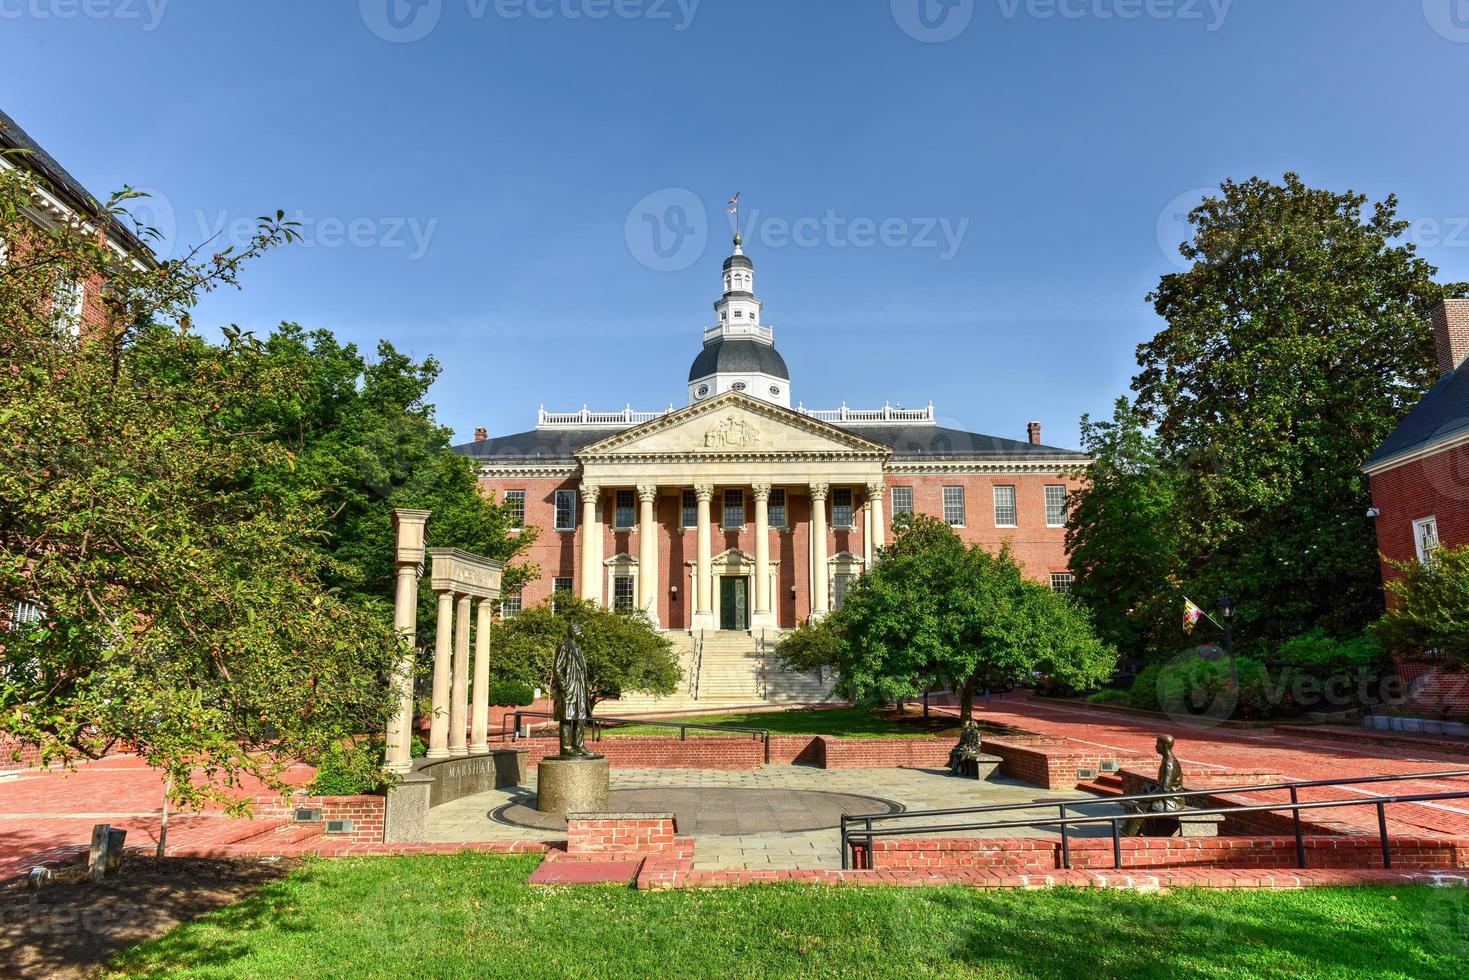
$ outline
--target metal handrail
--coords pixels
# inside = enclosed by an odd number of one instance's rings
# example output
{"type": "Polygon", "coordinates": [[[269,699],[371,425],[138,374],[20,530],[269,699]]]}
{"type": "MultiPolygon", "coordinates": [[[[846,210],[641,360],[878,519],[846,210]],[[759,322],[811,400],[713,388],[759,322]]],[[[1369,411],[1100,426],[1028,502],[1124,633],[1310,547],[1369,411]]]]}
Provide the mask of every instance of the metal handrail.
{"type": "MultiPolygon", "coordinates": [[[[768,765],[771,755],[770,730],[757,728],[633,718],[594,717],[588,720],[593,728],[593,741],[601,741],[604,726],[611,725],[615,727],[639,725],[680,729],[680,741],[686,741],[688,730],[722,731],[751,736],[752,740],[763,741],[764,759],[768,765]]],[[[511,741],[518,741],[522,717],[553,719],[557,716],[549,712],[528,711],[517,711],[502,716],[501,739],[509,737],[511,741]],[[513,729],[507,732],[505,723],[513,720],[513,729]]]]}
{"type": "Polygon", "coordinates": [[[1134,820],[1177,819],[1179,815],[1206,816],[1256,812],[1289,811],[1292,815],[1298,864],[1307,867],[1300,810],[1335,807],[1377,805],[1385,867],[1392,866],[1386,829],[1385,806],[1391,803],[1411,803],[1431,800],[1469,798],[1469,790],[1447,793],[1300,802],[1299,791],[1304,788],[1332,787],[1413,780],[1448,779],[1469,777],[1469,769],[1428,773],[1289,782],[1198,790],[1184,790],[1102,798],[1096,797],[920,811],[843,816],[840,821],[842,868],[850,869],[858,840],[867,842],[869,859],[873,837],[962,832],[1021,827],[1060,826],[1063,868],[1070,868],[1070,842],[1067,831],[1072,824],[1111,823],[1114,846],[1114,868],[1121,869],[1120,822],[1134,820]],[[1291,803],[1242,805],[1213,809],[1195,809],[1151,813],[1137,812],[1098,816],[1067,816],[1068,808],[1087,805],[1130,803],[1289,789],[1291,803]],[[877,821],[1039,809],[1057,807],[1059,817],[915,827],[875,828],[877,821]]]}
{"type": "Polygon", "coordinates": [[[689,681],[689,692],[692,699],[698,700],[699,694],[700,679],[702,668],[702,657],[704,641],[704,631],[700,630],[693,640],[693,648],[691,660],[691,671],[689,681]]]}

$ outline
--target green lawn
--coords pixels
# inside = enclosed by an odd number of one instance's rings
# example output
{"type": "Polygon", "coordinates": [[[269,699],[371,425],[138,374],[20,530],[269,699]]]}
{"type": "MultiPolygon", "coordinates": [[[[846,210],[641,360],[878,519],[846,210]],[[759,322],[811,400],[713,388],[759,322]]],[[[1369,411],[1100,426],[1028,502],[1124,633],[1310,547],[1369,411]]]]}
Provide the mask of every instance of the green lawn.
{"type": "MultiPolygon", "coordinates": [[[[770,730],[775,735],[826,735],[838,737],[869,738],[916,737],[948,730],[957,737],[957,724],[954,719],[934,715],[930,726],[924,726],[920,708],[909,708],[907,721],[897,721],[890,713],[868,708],[802,709],[780,712],[727,714],[663,719],[659,721],[687,721],[694,724],[713,724],[770,730]]],[[[607,727],[605,736],[678,735],[677,730],[654,726],[607,727]]],[[[711,732],[690,729],[689,737],[726,735],[729,733],[711,732]]]]}
{"type": "Polygon", "coordinates": [[[1182,892],[1167,896],[1069,890],[984,892],[965,888],[835,888],[794,885],[651,893],[613,886],[533,888],[523,883],[539,858],[462,855],[315,861],[252,897],[125,954],[115,966],[124,973],[197,977],[755,977],[759,976],[1240,977],[1463,977],[1469,939],[1463,930],[1469,896],[1462,890],[1419,888],[1354,888],[1272,893],[1182,892]]]}

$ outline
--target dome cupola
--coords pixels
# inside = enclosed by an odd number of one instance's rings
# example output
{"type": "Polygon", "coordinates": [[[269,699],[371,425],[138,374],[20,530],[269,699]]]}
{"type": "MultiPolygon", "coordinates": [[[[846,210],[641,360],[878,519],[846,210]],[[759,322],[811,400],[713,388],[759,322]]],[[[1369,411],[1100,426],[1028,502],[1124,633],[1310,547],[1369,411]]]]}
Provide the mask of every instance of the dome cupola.
{"type": "Polygon", "coordinates": [[[789,371],[774,345],[773,329],[762,322],[763,304],[754,293],[754,264],[743,252],[741,235],[737,233],[734,240],[734,251],[723,263],[723,295],[714,304],[716,323],[705,331],[703,349],[694,361],[689,374],[690,405],[730,390],[740,391],[752,397],[790,407],[789,371]]]}

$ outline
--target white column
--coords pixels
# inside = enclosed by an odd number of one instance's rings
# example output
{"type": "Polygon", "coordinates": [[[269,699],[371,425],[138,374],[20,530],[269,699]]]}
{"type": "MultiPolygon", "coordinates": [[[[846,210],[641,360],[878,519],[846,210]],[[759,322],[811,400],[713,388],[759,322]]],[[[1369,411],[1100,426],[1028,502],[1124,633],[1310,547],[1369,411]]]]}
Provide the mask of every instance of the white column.
{"type": "Polygon", "coordinates": [[[697,601],[692,623],[693,629],[713,629],[715,625],[712,601],[712,580],[711,505],[715,489],[712,485],[700,485],[695,487],[697,506],[697,556],[696,579],[697,601]]]}
{"type": "Polygon", "coordinates": [[[449,704],[451,692],[451,666],[453,635],[454,597],[452,591],[439,592],[432,691],[432,712],[430,724],[430,745],[426,758],[435,759],[447,758],[449,754],[449,704]]]}
{"type": "Polygon", "coordinates": [[[639,604],[656,626],[660,626],[659,607],[659,538],[656,517],[656,505],[658,490],[657,485],[640,485],[637,489],[640,505],[639,556],[639,604]]]}
{"type": "Polygon", "coordinates": [[[885,546],[885,523],[884,504],[886,489],[882,482],[868,483],[868,507],[870,512],[871,528],[869,536],[871,541],[867,564],[869,570],[875,557],[876,550],[885,546]]]}
{"type": "Polygon", "coordinates": [[[489,750],[488,738],[489,692],[489,664],[491,641],[492,599],[480,598],[476,605],[475,636],[475,650],[473,676],[471,736],[470,753],[475,754],[487,754],[489,750]]]}
{"type": "Polygon", "coordinates": [[[813,542],[813,565],[811,571],[811,617],[818,620],[829,613],[827,563],[827,535],[826,506],[829,490],[828,483],[812,483],[810,487],[812,512],[811,521],[811,530],[813,542]]]}
{"type": "Polygon", "coordinates": [[[471,613],[472,598],[465,593],[457,597],[450,715],[449,748],[451,756],[460,757],[468,754],[467,737],[469,698],[469,664],[471,613]]]}
{"type": "Polygon", "coordinates": [[[752,629],[776,628],[777,624],[773,613],[769,576],[769,517],[768,506],[772,487],[768,484],[755,484],[752,489],[755,500],[755,579],[754,612],[751,621],[752,629]]]}
{"type": "Polygon", "coordinates": [[[581,598],[600,603],[601,587],[601,571],[598,555],[602,529],[595,513],[601,489],[595,484],[583,483],[580,489],[582,497],[581,548],[581,598]]]}
{"type": "Polygon", "coordinates": [[[399,657],[391,681],[399,703],[389,722],[386,737],[385,765],[389,770],[400,773],[410,772],[412,766],[411,747],[414,707],[413,688],[415,671],[418,570],[424,556],[424,533],[429,511],[395,509],[393,515],[396,543],[397,579],[395,597],[394,626],[400,645],[399,657]]]}

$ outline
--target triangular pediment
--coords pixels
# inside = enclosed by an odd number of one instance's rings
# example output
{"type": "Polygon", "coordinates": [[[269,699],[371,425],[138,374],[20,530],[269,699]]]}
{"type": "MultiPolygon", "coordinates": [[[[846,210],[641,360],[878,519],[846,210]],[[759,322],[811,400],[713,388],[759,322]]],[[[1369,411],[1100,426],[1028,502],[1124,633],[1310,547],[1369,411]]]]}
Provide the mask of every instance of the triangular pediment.
{"type": "Polygon", "coordinates": [[[675,456],[786,455],[792,456],[831,455],[886,457],[892,452],[888,447],[790,409],[767,403],[733,391],[617,433],[577,451],[578,459],[626,456],[675,456]]]}

